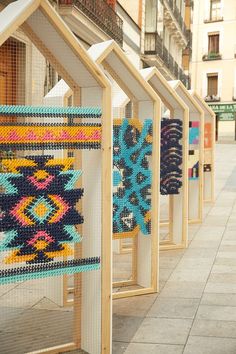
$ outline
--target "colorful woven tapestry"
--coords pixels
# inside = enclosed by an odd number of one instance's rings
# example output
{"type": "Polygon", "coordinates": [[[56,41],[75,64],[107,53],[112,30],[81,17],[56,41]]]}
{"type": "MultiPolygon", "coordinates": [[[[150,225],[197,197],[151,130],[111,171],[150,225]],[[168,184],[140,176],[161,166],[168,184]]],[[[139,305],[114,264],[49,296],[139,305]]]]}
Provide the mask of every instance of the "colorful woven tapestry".
{"type": "Polygon", "coordinates": [[[55,148],[60,148],[62,145],[64,148],[95,149],[99,149],[101,146],[101,124],[95,123],[74,124],[70,125],[61,123],[59,124],[46,124],[16,124],[18,125],[10,124],[0,124],[0,149],[7,149],[10,147],[12,149],[23,150],[27,147],[28,150],[34,150],[38,148],[44,149],[55,148]]]}
{"type": "Polygon", "coordinates": [[[152,120],[148,119],[142,122],[137,119],[114,120],[113,145],[113,222],[113,239],[122,238],[135,237],[140,231],[145,235],[151,234],[151,173],[148,158],[152,153],[152,120]]]}
{"type": "Polygon", "coordinates": [[[160,191],[162,195],[171,195],[178,194],[180,189],[182,185],[182,167],[181,169],[182,161],[182,147],[181,143],[182,135],[182,121],[178,119],[173,119],[163,118],[161,122],[161,168],[160,191]]]}
{"type": "MultiPolygon", "coordinates": [[[[82,188],[76,187],[82,171],[73,169],[74,158],[55,158],[56,150],[60,150],[60,155],[64,149],[97,149],[101,147],[101,123],[95,123],[76,124],[73,119],[80,118],[101,118],[101,109],[80,107],[72,108],[13,106],[0,106],[0,115],[5,116],[6,122],[9,117],[15,116],[14,123],[0,123],[0,257],[0,284],[4,284],[38,278],[83,272],[100,268],[100,257],[82,258],[77,258],[77,250],[82,240],[82,236],[78,232],[79,225],[83,224],[83,217],[77,209],[84,192],[82,188]],[[49,118],[60,122],[63,117],[68,117],[68,123],[40,123],[41,118],[49,118]],[[42,150],[47,149],[54,152],[50,155],[42,155],[42,150]],[[24,151],[35,150],[34,156],[27,156],[24,151]],[[20,123],[23,119],[18,117],[30,118],[31,123],[20,123]]],[[[67,153],[73,155],[72,150],[67,153]]]]}
{"type": "Polygon", "coordinates": [[[199,143],[199,137],[200,133],[199,126],[199,122],[197,121],[190,121],[189,124],[189,144],[192,145],[198,145],[199,143]]]}
{"type": "Polygon", "coordinates": [[[199,177],[199,150],[189,150],[188,163],[188,176],[189,180],[197,180],[199,177]]]}
{"type": "Polygon", "coordinates": [[[205,122],[204,129],[204,147],[205,149],[212,148],[212,124],[207,122],[206,124],[205,122]]]}
{"type": "Polygon", "coordinates": [[[83,224],[83,218],[76,208],[76,203],[83,197],[83,189],[74,187],[81,175],[82,171],[71,169],[74,158],[56,159],[51,156],[30,156],[20,159],[11,159],[1,160],[5,173],[0,173],[0,187],[4,192],[0,194],[0,231],[5,233],[0,246],[0,251],[7,255],[3,259],[4,264],[13,266],[13,268],[8,268],[0,271],[0,283],[4,283],[18,280],[42,277],[53,275],[60,275],[66,273],[77,272],[83,268],[90,269],[98,266],[99,260],[93,259],[91,265],[89,260],[75,260],[67,262],[58,262],[58,259],[74,255],[73,246],[82,240],[76,229],[76,225],[83,224]],[[32,265],[29,267],[14,267],[18,264],[32,265]]]}

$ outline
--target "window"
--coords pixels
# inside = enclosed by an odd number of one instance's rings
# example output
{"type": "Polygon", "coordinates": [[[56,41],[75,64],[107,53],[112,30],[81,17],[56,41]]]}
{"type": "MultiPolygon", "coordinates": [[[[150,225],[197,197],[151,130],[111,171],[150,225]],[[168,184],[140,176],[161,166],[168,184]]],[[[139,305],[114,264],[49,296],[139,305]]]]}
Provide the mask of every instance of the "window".
{"type": "Polygon", "coordinates": [[[156,32],[157,28],[157,1],[155,0],[147,0],[146,3],[145,22],[145,31],[151,33],[156,32]]]}
{"type": "Polygon", "coordinates": [[[217,96],[218,94],[218,74],[217,74],[213,73],[215,74],[207,74],[207,84],[208,82],[207,95],[210,96],[217,96]]]}
{"type": "Polygon", "coordinates": [[[209,34],[208,37],[208,53],[219,53],[219,33],[214,33],[216,34],[209,34]]]}
{"type": "Polygon", "coordinates": [[[215,20],[220,19],[221,15],[221,0],[210,0],[210,20],[215,20]]]}

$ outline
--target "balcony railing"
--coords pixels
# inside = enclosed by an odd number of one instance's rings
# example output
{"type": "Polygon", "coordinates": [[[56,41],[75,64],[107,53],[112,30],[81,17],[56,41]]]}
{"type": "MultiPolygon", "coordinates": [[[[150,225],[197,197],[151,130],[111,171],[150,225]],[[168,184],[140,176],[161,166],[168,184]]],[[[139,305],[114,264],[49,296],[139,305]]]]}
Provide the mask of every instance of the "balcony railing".
{"type": "Polygon", "coordinates": [[[155,32],[153,33],[145,33],[145,55],[158,55],[163,62],[165,66],[175,78],[181,80],[185,86],[186,86],[189,90],[191,85],[190,81],[190,77],[184,73],[184,72],[175,61],[171,54],[169,53],[168,49],[164,46],[163,41],[159,35],[155,32]]]}
{"type": "Polygon", "coordinates": [[[210,17],[205,19],[204,22],[204,23],[208,23],[215,22],[223,21],[223,17],[221,16],[217,16],[213,17],[210,17]]]}
{"type": "Polygon", "coordinates": [[[171,10],[173,15],[174,16],[182,31],[187,40],[188,42],[189,40],[190,30],[188,30],[186,26],[183,18],[178,7],[177,6],[174,2],[173,0],[165,0],[166,4],[167,3],[171,10]]]}
{"type": "Polygon", "coordinates": [[[107,4],[105,0],[59,0],[59,5],[65,6],[68,5],[77,7],[80,10],[86,15],[105,32],[112,38],[120,45],[122,46],[123,42],[123,21],[116,13],[112,8],[112,7],[107,4]]]}
{"type": "Polygon", "coordinates": [[[217,60],[221,60],[222,59],[222,55],[219,53],[209,52],[211,53],[204,54],[202,58],[203,61],[217,60]]]}
{"type": "Polygon", "coordinates": [[[220,102],[220,96],[218,95],[208,95],[205,97],[205,101],[208,102],[220,102]]]}

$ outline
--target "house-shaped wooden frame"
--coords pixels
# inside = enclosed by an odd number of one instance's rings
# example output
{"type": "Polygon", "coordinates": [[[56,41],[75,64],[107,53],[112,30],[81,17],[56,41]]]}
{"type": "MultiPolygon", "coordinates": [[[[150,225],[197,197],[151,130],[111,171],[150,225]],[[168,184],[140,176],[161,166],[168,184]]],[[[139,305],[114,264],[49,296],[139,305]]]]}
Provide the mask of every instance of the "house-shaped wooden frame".
{"type": "MultiPolygon", "coordinates": [[[[100,200],[94,200],[97,212],[91,219],[84,223],[83,230],[89,237],[83,239],[83,251],[88,253],[95,248],[101,254],[101,271],[97,271],[96,275],[82,279],[82,290],[75,297],[75,311],[73,342],[56,347],[40,350],[40,352],[54,353],[63,352],[75,349],[81,349],[94,354],[111,352],[111,243],[112,203],[111,185],[112,177],[112,133],[111,90],[110,82],[94,62],[47,0],[18,0],[5,7],[0,14],[0,46],[18,29],[22,30],[43,55],[52,65],[73,91],[74,97],[74,106],[94,106],[102,108],[102,148],[100,152],[100,159],[94,164],[87,156],[82,156],[82,167],[85,171],[83,182],[87,183],[86,169],[97,178],[92,190],[100,188],[100,200]],[[93,316],[87,315],[95,313],[97,317],[95,322],[93,316]],[[85,334],[95,333],[92,340],[90,335],[85,334]],[[100,173],[96,166],[100,166],[100,173]],[[95,291],[94,284],[98,284],[95,291]]],[[[90,194],[84,204],[92,202],[90,194]]]]}
{"type": "MultiPolygon", "coordinates": [[[[159,216],[159,177],[160,171],[159,158],[160,136],[160,100],[149,84],[145,81],[140,73],[133,65],[122,50],[114,40],[109,41],[93,45],[88,51],[91,57],[112,79],[129,98],[133,105],[133,116],[129,118],[137,118],[142,121],[147,118],[152,119],[153,125],[153,135],[152,156],[151,160],[152,168],[151,205],[151,234],[148,236],[143,235],[141,231],[136,236],[132,238],[133,242],[132,252],[133,256],[132,265],[132,279],[123,281],[117,281],[112,284],[115,289],[122,289],[123,286],[127,288],[123,291],[117,291],[113,292],[113,298],[118,298],[135,295],[152,293],[158,291],[158,264],[159,224],[158,220],[159,216]],[[135,288],[136,284],[139,287],[135,288]]],[[[118,103],[113,100],[112,103],[114,119],[123,117],[117,117],[116,110],[118,103]]],[[[114,240],[113,244],[118,241],[114,240]]]]}
{"type": "Polygon", "coordinates": [[[215,169],[215,160],[214,156],[215,152],[215,113],[200,95],[194,91],[190,90],[191,94],[201,107],[204,112],[204,187],[203,185],[204,191],[204,202],[209,202],[213,203],[215,198],[214,193],[215,169]]]}
{"type": "MultiPolygon", "coordinates": [[[[200,134],[193,144],[189,144],[189,163],[188,169],[189,173],[188,194],[188,219],[190,223],[198,223],[202,222],[203,208],[203,166],[204,150],[204,113],[202,109],[195,99],[191,95],[180,80],[170,81],[169,82],[170,85],[176,92],[188,107],[189,109],[189,124],[194,125],[194,130],[197,123],[200,134]],[[190,176],[192,167],[192,162],[190,158],[192,155],[196,155],[196,159],[198,163],[198,175],[190,176]]],[[[189,143],[191,142],[191,136],[189,133],[189,143]]]]}
{"type": "Polygon", "coordinates": [[[164,241],[160,241],[160,249],[172,249],[186,247],[188,246],[188,196],[187,162],[188,146],[188,123],[189,109],[183,101],[171,87],[166,80],[158,70],[157,68],[153,67],[150,68],[142,69],[141,72],[146,81],[148,82],[159,96],[164,104],[170,112],[170,118],[177,118],[183,121],[183,135],[182,144],[183,152],[182,175],[182,187],[178,195],[169,195],[169,220],[163,224],[169,227],[168,238],[164,241]]]}

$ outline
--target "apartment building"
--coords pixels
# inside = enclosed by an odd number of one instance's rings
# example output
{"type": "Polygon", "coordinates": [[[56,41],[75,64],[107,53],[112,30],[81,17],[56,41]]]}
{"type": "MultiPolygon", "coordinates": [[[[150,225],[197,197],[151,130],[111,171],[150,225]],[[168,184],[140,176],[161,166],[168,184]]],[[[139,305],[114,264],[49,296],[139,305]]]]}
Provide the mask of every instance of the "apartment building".
{"type": "Polygon", "coordinates": [[[191,54],[191,37],[192,39],[191,29],[192,1],[176,0],[146,0],[145,5],[145,15],[141,46],[142,58],[145,66],[156,66],[168,80],[180,79],[188,89],[191,86],[189,73],[191,54]]]}
{"type": "Polygon", "coordinates": [[[194,2],[193,32],[194,32],[193,44],[192,67],[192,87],[200,94],[216,113],[219,138],[227,138],[234,139],[235,131],[236,99],[236,42],[234,38],[236,31],[236,7],[235,0],[200,0],[194,2]]]}

